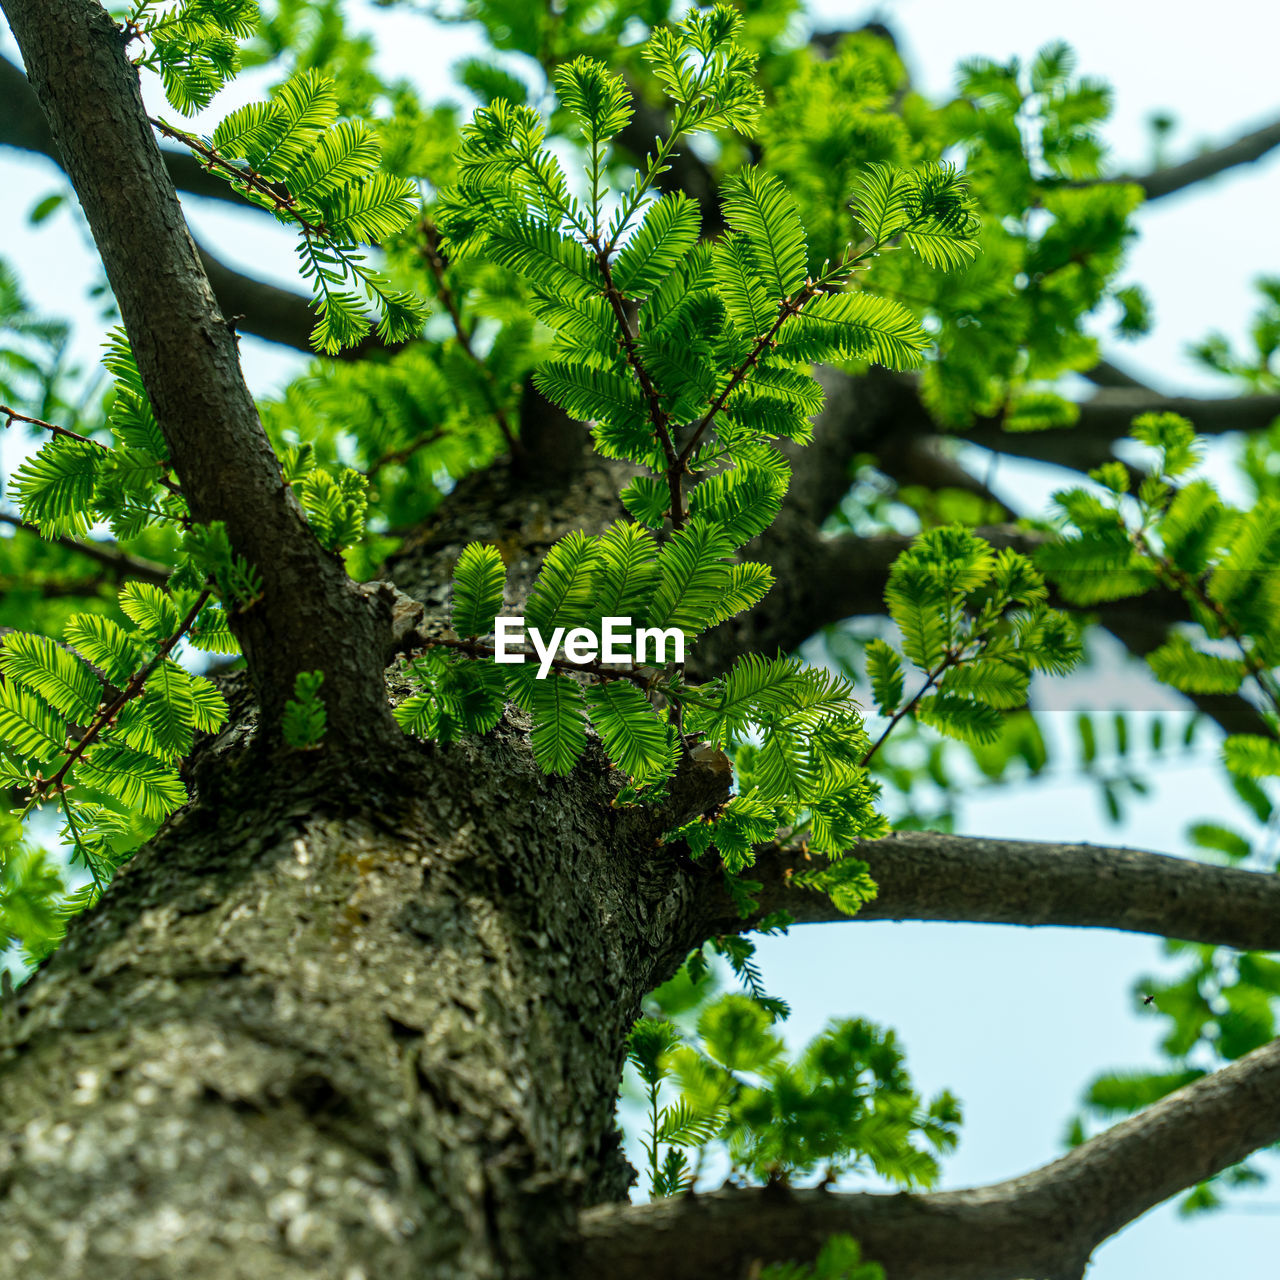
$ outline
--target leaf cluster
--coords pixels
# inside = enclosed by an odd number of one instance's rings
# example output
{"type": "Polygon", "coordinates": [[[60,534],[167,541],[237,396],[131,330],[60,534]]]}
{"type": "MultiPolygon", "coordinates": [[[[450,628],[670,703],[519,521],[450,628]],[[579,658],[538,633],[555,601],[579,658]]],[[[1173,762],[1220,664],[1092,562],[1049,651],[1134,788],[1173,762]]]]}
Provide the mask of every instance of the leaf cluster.
{"type": "MultiPolygon", "coordinates": [[[[946,1092],[925,1103],[914,1088],[893,1034],[860,1019],[835,1021],[790,1060],[766,1010],[747,995],[727,994],[703,1007],[694,1034],[686,1037],[671,1021],[644,1018],[632,1033],[629,1055],[652,1099],[667,1081],[680,1087],[679,1102],[657,1112],[660,1124],[649,1132],[653,1146],[666,1142],[663,1116],[689,1117],[678,1145],[722,1149],[737,1176],[760,1182],[801,1179],[819,1173],[830,1179],[855,1169],[906,1187],[929,1187],[937,1179],[937,1156],[954,1147],[960,1118],[958,1103],[946,1092]]],[[[660,1182],[653,1194],[674,1193],[660,1182]]]]}
{"type": "Polygon", "coordinates": [[[168,102],[185,116],[207,107],[217,93],[240,69],[239,42],[252,35],[260,18],[256,0],[180,0],[170,5],[161,0],[137,0],[128,16],[124,30],[129,39],[141,38],[146,48],[135,64],[159,74],[168,102]]]}

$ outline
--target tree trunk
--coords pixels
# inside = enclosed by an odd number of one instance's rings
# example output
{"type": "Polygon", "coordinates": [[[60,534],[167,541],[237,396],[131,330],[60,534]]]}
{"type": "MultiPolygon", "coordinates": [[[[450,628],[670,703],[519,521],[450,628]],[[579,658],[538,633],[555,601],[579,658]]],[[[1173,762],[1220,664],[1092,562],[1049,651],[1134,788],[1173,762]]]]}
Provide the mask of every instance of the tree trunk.
{"type": "MultiPolygon", "coordinates": [[[[660,833],[723,800],[727,774],[687,759],[661,809],[613,807],[622,782],[596,744],[569,778],[547,777],[533,762],[523,718],[513,711],[491,734],[446,746],[424,743],[354,773],[322,752],[271,754],[251,738],[255,711],[241,676],[230,686],[231,722],[198,752],[189,773],[196,798],[118,876],[98,908],[73,924],[66,944],[24,989],[0,1039],[0,1085],[8,1132],[0,1141],[0,1256],[19,1258],[31,1277],[195,1277],[501,1280],[555,1274],[555,1254],[582,1206],[624,1198],[633,1174],[622,1155],[613,1115],[628,1031],[647,992],[666,979],[706,933],[708,869],[682,867],[660,833]]],[[[468,540],[496,540],[508,558],[518,604],[547,544],[571,527],[597,532],[619,515],[617,474],[578,451],[562,471],[525,479],[502,463],[469,478],[390,567],[433,616],[440,615],[454,559],[468,540]]]]}
{"type": "Polygon", "coordinates": [[[29,1277],[246,1277],[509,1278],[548,1274],[557,1243],[579,1206],[622,1196],[630,1178],[612,1118],[626,1033],[645,992],[672,972],[691,933],[689,880],[670,876],[671,853],[655,845],[649,815],[609,807],[617,786],[599,755],[567,781],[541,775],[518,725],[505,722],[481,741],[423,750],[389,789],[242,750],[223,759],[213,787],[125,869],[100,908],[78,925],[47,969],[22,990],[0,1046],[0,1079],[8,1132],[0,1143],[0,1252],[29,1277]]]}

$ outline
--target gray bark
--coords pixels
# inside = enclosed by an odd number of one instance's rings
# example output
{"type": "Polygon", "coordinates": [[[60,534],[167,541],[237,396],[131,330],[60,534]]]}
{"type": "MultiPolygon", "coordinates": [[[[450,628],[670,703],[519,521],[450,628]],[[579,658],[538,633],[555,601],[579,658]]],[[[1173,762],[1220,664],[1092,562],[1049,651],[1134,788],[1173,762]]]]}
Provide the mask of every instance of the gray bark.
{"type": "MultiPolygon", "coordinates": [[[[619,1154],[612,1113],[626,1033],[644,995],[682,960],[694,932],[695,893],[654,840],[651,816],[610,808],[618,784],[597,755],[568,781],[541,775],[519,726],[507,722],[479,742],[423,750],[390,782],[355,784],[349,773],[227,747],[201,798],[120,874],[101,909],[80,923],[46,970],[21,991],[0,1043],[5,1132],[0,1139],[0,1252],[29,1277],[373,1277],[456,1280],[544,1275],[578,1207],[622,1195],[630,1175],[619,1154]]],[[[722,779],[696,776],[682,803],[695,811],[723,796],[722,779]]]]}
{"type": "MultiPolygon", "coordinates": [[[[856,921],[921,920],[1106,928],[1256,951],[1280,951],[1280,874],[1214,865],[1132,849],[1046,841],[1000,839],[921,832],[902,832],[855,846],[848,855],[866,862],[879,893],[859,911],[856,921]]],[[[759,849],[750,875],[764,886],[759,895],[761,915],[783,908],[799,923],[848,921],[826,895],[790,887],[790,873],[822,868],[827,860],[794,848],[769,847],[759,849]]],[[[713,930],[728,932],[744,927],[726,896],[711,906],[713,930]]]]}
{"type": "MultiPolygon", "coordinates": [[[[239,620],[253,684],[231,680],[233,722],[190,763],[193,801],[127,868],[5,1014],[0,1033],[0,1254],[30,1280],[166,1278],[516,1280],[545,1275],[739,1275],[767,1256],[810,1256],[829,1230],[854,1229],[895,1261],[894,1276],[937,1274],[928,1225],[956,1221],[949,1275],[979,1274],[995,1229],[1032,1243],[1017,1274],[1076,1275],[1094,1241],[1150,1204],[1276,1137],[1274,1046],[1198,1085],[1191,1105],[1173,1098],[1027,1180],[948,1197],[889,1197],[867,1214],[834,1196],[708,1198],[710,1232],[683,1201],[635,1210],[616,1207],[629,1181],[612,1115],[627,1031],[645,994],[706,936],[729,927],[716,868],[686,863],[660,833],[724,800],[723,761],[686,759],[661,810],[613,807],[619,784],[596,749],[568,779],[546,778],[535,766],[518,716],[480,738],[452,746],[409,747],[389,730],[383,658],[442,610],[452,562],[468,540],[498,542],[520,595],[547,546],[571,527],[597,532],[618,515],[616,467],[583,458],[580,427],[542,412],[522,426],[543,434],[540,470],[499,465],[466,480],[434,520],[410,538],[387,572],[417,606],[383,588],[355,589],[315,546],[279,476],[236,365],[234,342],[213,302],[113,27],[88,0],[3,0],[114,286],[177,472],[199,519],[226,518],[238,545],[269,578],[262,609],[239,620]],[[256,731],[260,704],[269,723],[298,668],[329,670],[331,736],[320,753],[284,753],[256,731]],[[1089,1231],[1075,1234],[1052,1215],[1080,1208],[1089,1231]],[[900,1215],[898,1244],[875,1226],[883,1212],[900,1215]]],[[[871,438],[909,444],[928,424],[906,415],[908,384],[871,378],[839,392],[817,447],[799,458],[792,508],[762,548],[790,584],[813,579],[817,525],[843,493],[847,462],[871,438]]],[[[813,586],[798,586],[758,619],[717,636],[704,662],[720,666],[739,651],[789,645],[814,629],[813,586]]],[[[904,877],[890,890],[901,914],[940,912],[929,868],[918,868],[915,908],[904,877]]],[[[1049,918],[1032,893],[1002,906],[967,898],[969,918],[1049,918]]],[[[1215,881],[1226,918],[1248,906],[1215,881]]],[[[1096,890],[1124,860],[1098,856],[1096,890]]]]}

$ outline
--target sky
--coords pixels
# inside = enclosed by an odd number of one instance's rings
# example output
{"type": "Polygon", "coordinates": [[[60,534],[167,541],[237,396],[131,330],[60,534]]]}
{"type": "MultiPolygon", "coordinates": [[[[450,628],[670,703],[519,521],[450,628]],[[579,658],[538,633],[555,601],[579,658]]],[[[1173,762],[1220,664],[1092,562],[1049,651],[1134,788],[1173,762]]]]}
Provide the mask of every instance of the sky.
{"type": "MultiPolygon", "coordinates": [[[[966,1104],[960,1150],[944,1165],[944,1186],[974,1185],[1020,1174],[1060,1154],[1063,1131],[1087,1079],[1105,1067],[1155,1065],[1156,1022],[1130,995],[1136,977],[1162,964],[1155,940],[1105,931],[924,924],[852,923],[799,928],[786,940],[763,939],[760,955],[769,987],[794,1005],[787,1038],[800,1045],[832,1016],[865,1016],[897,1028],[918,1084],[926,1093],[949,1086],[966,1104]]],[[[1080,70],[1112,82],[1116,113],[1108,132],[1118,169],[1143,169],[1152,155],[1151,114],[1168,111],[1178,122],[1168,149],[1178,159],[1273,118],[1280,108],[1273,58],[1280,43],[1280,10],[1249,0],[1218,0],[1211,9],[1137,0],[1077,0],[1070,5],[984,0],[955,4],[907,0],[873,6],[817,0],[816,27],[852,27],[874,17],[894,29],[919,89],[945,93],[960,59],[973,55],[1029,58],[1049,40],[1064,39],[1077,48],[1080,70]]],[[[1280,203],[1280,155],[1144,209],[1128,272],[1154,298],[1156,325],[1149,337],[1113,350],[1113,359],[1164,390],[1214,394],[1224,389],[1185,357],[1185,347],[1212,328],[1240,338],[1255,304],[1249,283],[1258,273],[1280,273],[1273,223],[1280,203]]],[[[1073,745],[1074,710],[1177,708],[1177,698],[1113,655],[1109,667],[1085,683],[1036,694],[1055,759],[1044,780],[1012,793],[977,789],[962,804],[959,830],[975,834],[1085,841],[1185,854],[1188,822],[1213,816],[1243,825],[1239,805],[1225,792],[1208,731],[1192,754],[1151,771],[1152,793],[1128,805],[1123,826],[1108,823],[1096,785],[1080,774],[1073,745]]],[[[1279,1182],[1215,1216],[1184,1222],[1168,1207],[1152,1212],[1100,1249],[1090,1280],[1196,1280],[1214,1272],[1242,1280],[1272,1280],[1280,1221],[1279,1182]]],[[[0,252],[15,261],[36,304],[77,321],[77,353],[92,361],[100,329],[87,289],[97,277],[85,230],[69,208],[33,230],[26,211],[61,182],[48,162],[0,151],[0,252]]],[[[460,26],[430,29],[419,19],[360,3],[350,6],[379,37],[386,71],[412,77],[429,97],[461,97],[448,83],[448,66],[480,48],[475,30],[460,26]]],[[[187,210],[198,235],[228,261],[291,284],[289,240],[254,215],[191,200],[187,210]]],[[[1005,460],[996,483],[1022,511],[1039,512],[1062,474],[1005,460]]],[[[300,365],[300,356],[245,337],[241,347],[254,391],[268,393],[300,365]]]]}

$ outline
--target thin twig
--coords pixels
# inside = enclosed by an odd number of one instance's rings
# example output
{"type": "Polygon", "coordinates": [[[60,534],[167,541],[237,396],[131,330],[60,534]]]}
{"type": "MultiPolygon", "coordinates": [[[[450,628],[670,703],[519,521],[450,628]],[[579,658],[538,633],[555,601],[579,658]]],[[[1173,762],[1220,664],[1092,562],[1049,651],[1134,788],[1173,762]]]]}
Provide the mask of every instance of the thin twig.
{"type": "MultiPolygon", "coordinates": [[[[6,428],[16,421],[36,427],[47,432],[56,437],[61,436],[94,447],[107,453],[111,452],[110,447],[101,442],[50,422],[18,412],[7,405],[0,404],[0,415],[4,415],[6,428]]],[[[163,472],[158,478],[158,482],[175,495],[182,496],[181,487],[163,472]]]]}
{"type": "Polygon", "coordinates": [[[212,587],[206,587],[197,598],[175,632],[161,644],[153,658],[141,667],[117,697],[96,716],[55,774],[47,779],[36,779],[32,796],[27,805],[27,811],[53,790],[63,792],[65,776],[85,752],[115,720],[125,705],[140,694],[151,674],[183,638],[212,594],[212,587]]]}
{"type": "Polygon", "coordinates": [[[889,723],[861,760],[860,765],[865,768],[900,722],[915,709],[923,697],[934,687],[947,669],[958,664],[961,651],[957,649],[948,652],[938,667],[928,674],[925,681],[912,698],[899,709],[890,719],[889,723]]]}
{"type": "Polygon", "coordinates": [[[494,373],[474,349],[470,333],[465,325],[457,299],[447,281],[445,261],[440,252],[438,229],[432,220],[424,217],[419,226],[424,240],[419,249],[419,254],[427,264],[435,281],[437,296],[450,316],[459,346],[482,375],[489,405],[513,458],[523,457],[525,451],[499,401],[499,388],[494,373]]]}
{"type": "Polygon", "coordinates": [[[265,178],[251,168],[243,168],[221,156],[217,151],[197,138],[178,129],[155,117],[148,117],[149,122],[163,135],[186,146],[210,169],[219,171],[234,185],[239,185],[246,193],[253,192],[270,201],[277,210],[310,234],[322,237],[327,233],[322,225],[310,222],[298,212],[296,200],[286,188],[265,178]]]}
{"type": "Polygon", "coordinates": [[[677,455],[671,430],[669,416],[662,405],[660,394],[641,360],[626,312],[623,298],[613,279],[608,247],[595,240],[592,244],[598,266],[606,282],[605,296],[614,315],[619,331],[619,338],[628,364],[635,375],[648,404],[650,420],[667,464],[667,477],[671,495],[671,520],[673,529],[678,530],[684,526],[685,516],[682,494],[682,479],[686,469],[683,460],[677,455]]]}
{"type": "Polygon", "coordinates": [[[379,471],[390,465],[403,463],[423,448],[449,434],[441,428],[429,434],[419,437],[410,444],[380,456],[365,470],[364,475],[369,480],[373,480],[379,471]]]}

